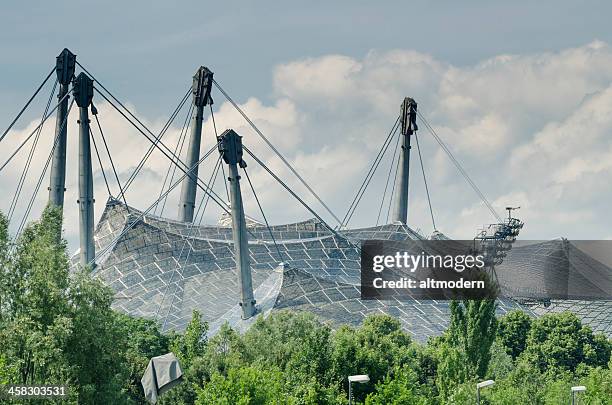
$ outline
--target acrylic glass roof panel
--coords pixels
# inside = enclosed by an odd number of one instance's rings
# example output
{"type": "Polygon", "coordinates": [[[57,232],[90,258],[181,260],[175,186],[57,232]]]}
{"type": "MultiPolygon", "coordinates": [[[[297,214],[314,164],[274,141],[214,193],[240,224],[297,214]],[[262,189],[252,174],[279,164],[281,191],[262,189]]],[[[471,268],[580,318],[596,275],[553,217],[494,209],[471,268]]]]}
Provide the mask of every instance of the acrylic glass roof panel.
{"type": "MultiPolygon", "coordinates": [[[[222,226],[196,226],[148,215],[110,199],[95,234],[96,251],[101,253],[94,274],[116,291],[113,307],[128,314],[159,320],[166,329],[183,330],[190,319],[192,310],[198,309],[214,331],[225,321],[240,330],[247,328],[250,321],[241,321],[238,308],[239,294],[238,277],[234,261],[231,228],[222,226]]],[[[279,310],[312,311],[324,322],[336,327],[342,324],[359,325],[368,314],[385,313],[398,318],[405,329],[417,339],[423,341],[444,331],[448,325],[449,315],[448,303],[444,301],[405,300],[367,301],[359,299],[360,255],[354,245],[364,239],[396,240],[424,238],[403,224],[390,224],[363,229],[343,230],[341,234],[334,234],[314,219],[296,223],[272,226],[271,230],[277,243],[273,244],[269,229],[254,223],[249,228],[249,251],[255,295],[264,312],[279,310]]],[[[498,300],[498,314],[519,308],[533,315],[555,311],[566,306],[564,300],[552,307],[519,304],[513,299],[498,300]]],[[[585,322],[601,326],[609,320],[610,308],[605,306],[597,313],[578,303],[569,306],[577,309],[585,322]]]]}

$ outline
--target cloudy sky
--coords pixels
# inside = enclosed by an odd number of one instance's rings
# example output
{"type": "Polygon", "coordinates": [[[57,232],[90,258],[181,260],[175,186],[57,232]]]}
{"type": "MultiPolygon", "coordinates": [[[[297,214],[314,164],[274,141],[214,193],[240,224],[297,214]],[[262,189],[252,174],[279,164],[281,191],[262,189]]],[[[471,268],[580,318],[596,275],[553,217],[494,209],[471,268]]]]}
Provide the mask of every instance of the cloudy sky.
{"type": "MultiPolygon", "coordinates": [[[[542,239],[563,236],[576,239],[611,239],[612,171],[612,31],[607,20],[612,7],[603,1],[580,6],[570,1],[529,2],[470,2],[469,6],[444,1],[434,5],[388,2],[375,6],[368,2],[310,2],[301,5],[284,2],[224,2],[209,6],[198,2],[176,5],[165,2],[133,2],[109,5],[38,1],[24,6],[4,6],[0,22],[3,56],[1,67],[0,126],[4,129],[51,68],[62,47],[69,47],[89,70],[132,109],[153,131],[159,131],[187,88],[198,65],[208,65],[222,85],[338,215],[342,217],[398,113],[404,95],[417,99],[420,112],[427,118],[500,214],[506,205],[521,205],[519,216],[526,221],[523,238],[542,239]]],[[[422,125],[419,135],[438,230],[457,238],[471,238],[478,228],[494,219],[422,125]]],[[[148,142],[97,96],[95,104],[122,180],[127,178],[146,150],[148,142]]],[[[244,136],[244,141],[324,217],[333,222],[266,147],[219,93],[213,93],[215,117],[219,129],[232,128],[244,136]]],[[[276,223],[303,219],[311,216],[247,158],[252,179],[270,221],[276,223]]],[[[144,210],[157,198],[169,163],[161,154],[154,154],[127,196],[128,203],[144,210]]],[[[74,249],[77,235],[76,184],[77,128],[74,110],[69,123],[70,138],[66,204],[66,236],[74,249]]],[[[433,231],[416,153],[412,156],[409,225],[427,235],[433,231]]],[[[388,152],[350,225],[365,226],[375,224],[392,156],[388,152]]],[[[50,118],[41,138],[13,221],[19,222],[49,154],[54,122],[50,118]]],[[[51,89],[47,87],[0,147],[2,163],[37,124],[51,89]]],[[[0,175],[0,210],[8,211],[30,144],[0,175]]],[[[108,194],[95,158],[96,217],[101,213],[108,194]]],[[[183,110],[164,139],[171,148],[176,144],[187,109],[183,110]]],[[[202,153],[212,146],[212,123],[207,113],[202,153]]],[[[32,211],[38,214],[47,197],[48,173],[32,211]]],[[[166,204],[163,216],[177,217],[176,194],[166,204]]],[[[245,205],[250,216],[261,218],[247,188],[245,205]]],[[[216,222],[220,211],[209,204],[203,222],[216,222]]],[[[209,178],[216,156],[200,168],[201,178],[209,178]]],[[[214,189],[223,196],[225,192],[219,177],[214,189]]]]}

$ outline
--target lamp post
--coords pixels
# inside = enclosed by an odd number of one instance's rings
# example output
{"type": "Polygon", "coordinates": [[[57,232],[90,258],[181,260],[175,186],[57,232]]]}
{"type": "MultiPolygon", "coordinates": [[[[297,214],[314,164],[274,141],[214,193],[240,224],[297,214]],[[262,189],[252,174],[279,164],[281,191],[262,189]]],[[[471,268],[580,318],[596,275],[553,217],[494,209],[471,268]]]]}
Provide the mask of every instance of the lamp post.
{"type": "Polygon", "coordinates": [[[349,390],[349,405],[352,405],[352,385],[350,385],[354,382],[361,383],[365,383],[369,382],[370,379],[368,375],[354,375],[352,376],[348,376],[349,390]]]}
{"type": "Polygon", "coordinates": [[[572,399],[572,405],[575,405],[575,400],[576,392],[582,392],[586,391],[586,387],[584,386],[573,386],[575,387],[571,387],[572,399]]]}
{"type": "Polygon", "coordinates": [[[494,380],[487,380],[476,384],[477,392],[477,404],[480,405],[480,389],[486,387],[493,385],[495,383],[494,380]]]}

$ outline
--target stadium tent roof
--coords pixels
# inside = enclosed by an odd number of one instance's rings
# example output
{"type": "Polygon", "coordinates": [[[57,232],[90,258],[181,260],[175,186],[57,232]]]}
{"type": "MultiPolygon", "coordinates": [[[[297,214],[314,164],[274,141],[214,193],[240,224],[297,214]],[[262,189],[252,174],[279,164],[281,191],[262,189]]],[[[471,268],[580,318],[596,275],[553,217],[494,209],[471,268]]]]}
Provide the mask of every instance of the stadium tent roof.
{"type": "MultiPolygon", "coordinates": [[[[210,325],[213,334],[225,320],[238,330],[246,329],[253,320],[241,321],[238,310],[239,287],[233,254],[231,228],[219,226],[197,226],[146,215],[111,198],[96,229],[96,250],[103,253],[97,261],[94,274],[116,291],[114,308],[130,315],[160,320],[165,329],[183,330],[196,308],[210,325]]],[[[334,327],[344,324],[359,325],[368,314],[385,313],[398,318],[405,329],[418,340],[423,341],[444,331],[448,325],[449,311],[448,302],[429,300],[360,300],[360,258],[358,250],[351,244],[363,239],[401,240],[423,238],[403,224],[392,224],[343,232],[343,236],[333,234],[313,219],[301,222],[271,227],[281,254],[280,258],[267,228],[253,223],[249,228],[250,234],[249,247],[255,295],[263,313],[282,309],[313,312],[323,321],[334,327]]],[[[497,311],[501,314],[511,309],[526,308],[512,300],[500,299],[497,311]]]]}

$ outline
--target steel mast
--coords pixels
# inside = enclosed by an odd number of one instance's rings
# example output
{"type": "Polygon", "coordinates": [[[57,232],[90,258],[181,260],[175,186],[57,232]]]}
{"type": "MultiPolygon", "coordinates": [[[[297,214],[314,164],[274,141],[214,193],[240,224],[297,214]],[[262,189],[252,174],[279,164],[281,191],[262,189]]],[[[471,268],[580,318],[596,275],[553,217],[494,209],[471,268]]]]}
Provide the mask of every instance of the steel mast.
{"type": "Polygon", "coordinates": [[[246,224],[242,200],[238,167],[245,168],[246,164],[242,158],[243,152],[241,138],[238,134],[231,129],[227,129],[219,138],[219,150],[224,160],[229,166],[229,175],[231,208],[233,239],[235,254],[235,259],[240,279],[242,318],[247,319],[251,317],[256,313],[255,300],[253,295],[252,278],[249,260],[249,255],[246,224]]]}
{"type": "Polygon", "coordinates": [[[56,59],[56,69],[57,79],[60,86],[58,98],[62,101],[57,111],[56,120],[56,128],[55,135],[57,139],[57,144],[54,151],[52,162],[49,189],[49,204],[63,208],[64,201],[66,170],[67,124],[66,122],[69,96],[65,97],[69,90],[69,86],[74,76],[76,59],[75,55],[65,48],[56,59]]]}
{"type": "Polygon", "coordinates": [[[93,96],[93,80],[84,73],[80,73],[74,80],[73,85],[73,93],[76,103],[79,108],[79,152],[78,175],[79,198],[77,202],[79,206],[80,261],[81,266],[85,266],[93,261],[95,257],[94,234],[94,213],[93,206],[94,202],[91,152],[90,139],[90,130],[88,113],[88,109],[91,104],[93,96]]]}
{"type": "Polygon", "coordinates": [[[411,142],[411,135],[418,129],[416,122],[417,104],[413,98],[406,97],[401,106],[401,113],[400,118],[401,128],[402,144],[399,156],[399,166],[398,177],[396,180],[396,187],[397,193],[395,199],[392,221],[407,224],[408,208],[409,169],[411,142]]]}
{"type": "MultiPolygon", "coordinates": [[[[192,91],[194,111],[192,118],[191,129],[191,135],[187,152],[186,165],[190,169],[197,164],[199,160],[202,128],[204,107],[209,104],[213,104],[210,96],[212,84],[213,74],[208,68],[201,66],[193,77],[192,91]]],[[[181,195],[179,205],[178,219],[183,222],[192,223],[195,209],[198,172],[197,165],[188,174],[183,181],[181,187],[181,195]]]]}

